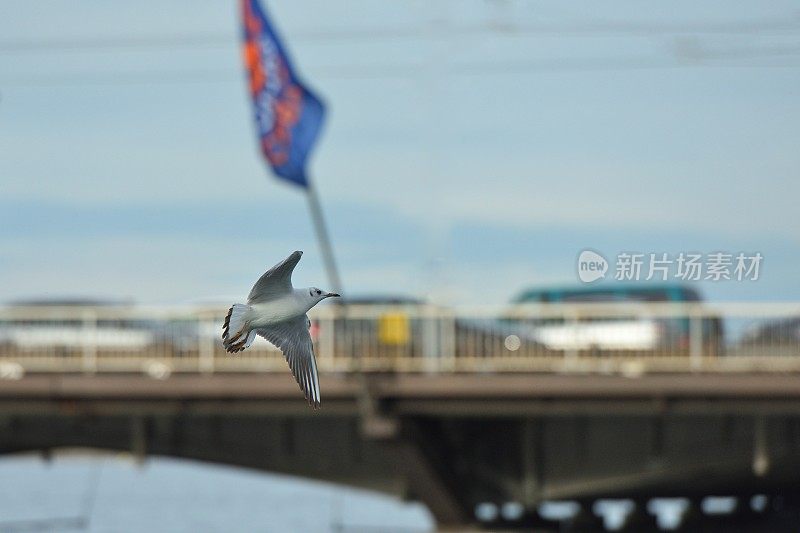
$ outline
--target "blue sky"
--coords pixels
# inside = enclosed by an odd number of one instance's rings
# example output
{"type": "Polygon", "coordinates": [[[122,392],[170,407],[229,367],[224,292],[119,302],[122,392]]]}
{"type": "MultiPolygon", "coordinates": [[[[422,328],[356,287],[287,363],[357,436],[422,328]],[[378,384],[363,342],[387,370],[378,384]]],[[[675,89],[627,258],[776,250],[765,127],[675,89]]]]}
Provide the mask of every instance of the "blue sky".
{"type": "MultiPolygon", "coordinates": [[[[328,121],[310,167],[329,221],[347,292],[411,293],[450,303],[504,302],[525,286],[575,282],[575,258],[587,246],[613,257],[617,252],[760,251],[765,258],[759,282],[701,284],[709,298],[730,300],[799,299],[800,223],[796,206],[800,193],[800,11],[796,2],[673,2],[666,4],[514,1],[458,0],[373,2],[300,0],[267,3],[301,74],[329,104],[328,121]]],[[[49,296],[131,297],[144,303],[172,303],[243,297],[258,274],[296,248],[307,251],[295,277],[298,284],[326,285],[303,194],[269,176],[257,153],[240,60],[238,14],[234,3],[219,1],[6,1],[0,4],[0,283],[0,301],[49,296]]]]}

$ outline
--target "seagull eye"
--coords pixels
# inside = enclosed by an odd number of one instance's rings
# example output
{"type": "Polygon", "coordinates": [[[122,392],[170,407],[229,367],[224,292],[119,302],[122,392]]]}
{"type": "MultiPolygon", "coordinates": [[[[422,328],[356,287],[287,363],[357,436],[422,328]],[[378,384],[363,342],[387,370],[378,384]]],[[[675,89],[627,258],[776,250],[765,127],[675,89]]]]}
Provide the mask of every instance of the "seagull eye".
{"type": "Polygon", "coordinates": [[[318,290],[316,292],[317,295],[321,294],[321,292],[322,291],[318,290]]]}

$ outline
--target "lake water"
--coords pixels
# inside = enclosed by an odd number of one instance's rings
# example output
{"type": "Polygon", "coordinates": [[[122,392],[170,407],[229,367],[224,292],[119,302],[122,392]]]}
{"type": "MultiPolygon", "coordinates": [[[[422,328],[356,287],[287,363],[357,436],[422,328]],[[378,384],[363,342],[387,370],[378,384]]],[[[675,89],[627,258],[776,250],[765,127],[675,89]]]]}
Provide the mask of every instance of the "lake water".
{"type": "Polygon", "coordinates": [[[0,457],[0,532],[36,531],[145,532],[376,532],[416,533],[433,530],[433,520],[424,506],[364,491],[323,483],[241,469],[166,458],[153,458],[140,465],[123,456],[101,455],[58,455],[48,462],[34,455],[0,457]]]}

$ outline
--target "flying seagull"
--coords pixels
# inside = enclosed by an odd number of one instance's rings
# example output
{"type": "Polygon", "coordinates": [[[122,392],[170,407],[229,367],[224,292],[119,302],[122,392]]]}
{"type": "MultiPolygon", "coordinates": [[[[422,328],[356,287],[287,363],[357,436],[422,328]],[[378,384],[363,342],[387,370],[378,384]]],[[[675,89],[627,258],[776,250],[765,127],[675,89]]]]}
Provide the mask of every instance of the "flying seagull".
{"type": "Polygon", "coordinates": [[[296,289],[292,286],[291,275],[302,255],[302,251],[296,251],[262,275],[250,291],[247,304],[234,304],[229,310],[224,322],[222,338],[226,352],[237,353],[249,347],[257,334],[263,337],[282,351],[296,380],[312,408],[319,409],[321,404],[318,376],[313,346],[309,331],[310,321],[306,313],[324,298],[341,296],[315,287],[296,289]]]}

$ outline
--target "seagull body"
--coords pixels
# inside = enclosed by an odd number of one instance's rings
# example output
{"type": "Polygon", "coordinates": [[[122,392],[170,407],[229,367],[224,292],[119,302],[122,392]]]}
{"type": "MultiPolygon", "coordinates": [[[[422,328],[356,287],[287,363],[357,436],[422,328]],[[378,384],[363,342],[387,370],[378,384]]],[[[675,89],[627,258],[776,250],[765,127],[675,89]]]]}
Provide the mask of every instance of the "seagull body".
{"type": "Polygon", "coordinates": [[[262,275],[250,292],[247,304],[234,304],[229,310],[224,322],[222,340],[227,352],[236,353],[249,347],[257,334],[263,337],[282,351],[294,376],[310,405],[316,410],[321,406],[318,375],[312,341],[309,333],[310,321],[305,313],[325,298],[340,296],[314,287],[294,289],[291,282],[292,272],[302,256],[302,251],[296,251],[287,258],[262,275]]]}
{"type": "Polygon", "coordinates": [[[269,302],[250,304],[251,309],[248,314],[249,320],[251,327],[255,329],[263,327],[267,327],[277,322],[280,322],[304,314],[318,302],[313,301],[309,301],[309,292],[305,289],[293,289],[292,293],[284,297],[269,302]]]}

